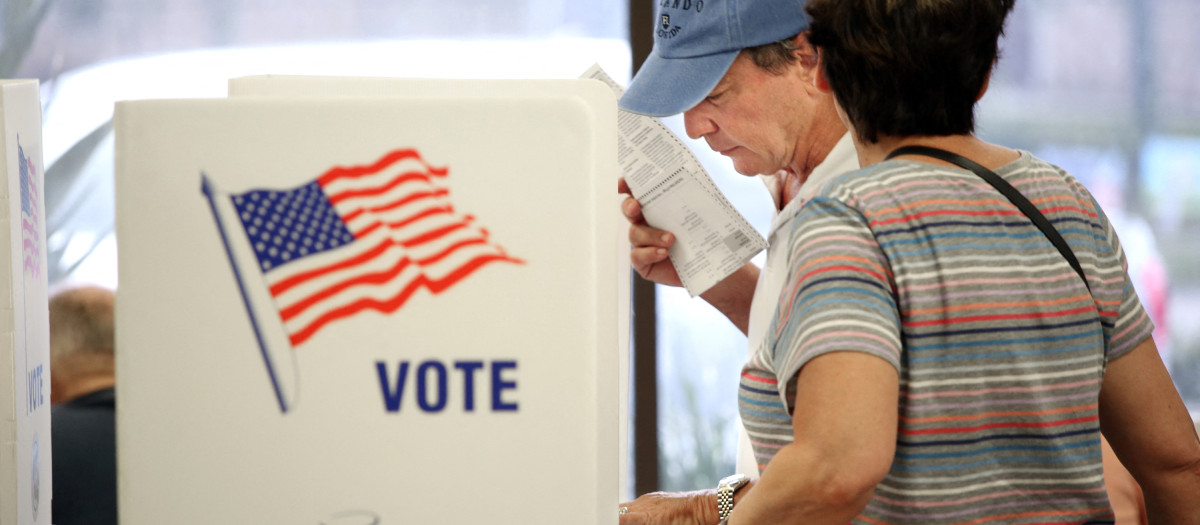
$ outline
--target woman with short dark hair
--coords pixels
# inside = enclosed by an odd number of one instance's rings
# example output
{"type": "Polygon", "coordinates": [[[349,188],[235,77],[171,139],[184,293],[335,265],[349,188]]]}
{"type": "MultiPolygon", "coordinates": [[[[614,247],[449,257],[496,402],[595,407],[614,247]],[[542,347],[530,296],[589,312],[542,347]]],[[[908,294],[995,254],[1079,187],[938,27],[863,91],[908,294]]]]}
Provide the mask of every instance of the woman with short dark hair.
{"type": "Polygon", "coordinates": [[[760,463],[762,478],[737,501],[727,523],[981,524],[986,523],[1113,523],[1101,459],[1101,431],[1143,488],[1151,523],[1200,524],[1200,442],[1151,338],[1153,326],[1130,283],[1117,234],[1089,192],[1070,174],[1025,152],[985,142],[974,136],[974,104],[985,92],[1012,0],[809,0],[810,40],[820,51],[819,87],[833,92],[865,168],[815,187],[790,235],[790,276],[777,310],[770,347],[752,357],[744,371],[739,398],[742,417],[760,463]]]}

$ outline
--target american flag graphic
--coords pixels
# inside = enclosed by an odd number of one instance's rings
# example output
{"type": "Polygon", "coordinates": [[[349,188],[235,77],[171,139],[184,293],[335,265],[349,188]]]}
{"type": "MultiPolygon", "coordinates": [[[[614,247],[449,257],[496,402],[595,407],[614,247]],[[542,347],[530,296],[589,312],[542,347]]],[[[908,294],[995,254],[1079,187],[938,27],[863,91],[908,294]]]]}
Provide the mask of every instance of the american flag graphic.
{"type": "Polygon", "coordinates": [[[38,189],[36,172],[32,160],[26,156],[23,148],[18,141],[19,186],[22,217],[23,265],[24,271],[29,273],[34,277],[40,276],[41,260],[41,238],[38,206],[41,200],[38,189]]]}
{"type": "Polygon", "coordinates": [[[428,165],[413,148],[392,151],[368,166],[334,167],[307,184],[284,190],[255,190],[230,195],[240,225],[250,243],[260,271],[293,347],[301,345],[329,323],[369,310],[390,313],[400,309],[421,288],[438,295],[491,262],[524,263],[506,253],[471,216],[458,213],[450,202],[448,189],[441,184],[449,170],[428,165]]]}

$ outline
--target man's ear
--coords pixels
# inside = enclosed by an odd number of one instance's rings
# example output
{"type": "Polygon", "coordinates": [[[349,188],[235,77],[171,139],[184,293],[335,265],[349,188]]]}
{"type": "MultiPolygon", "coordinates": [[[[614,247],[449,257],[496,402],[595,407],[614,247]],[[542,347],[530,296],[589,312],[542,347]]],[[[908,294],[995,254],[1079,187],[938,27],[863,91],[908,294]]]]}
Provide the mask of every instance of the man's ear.
{"type": "Polygon", "coordinates": [[[808,40],[808,31],[806,31],[796,35],[792,38],[792,43],[793,53],[800,55],[810,55],[815,54],[816,50],[808,40]]]}
{"type": "Polygon", "coordinates": [[[817,65],[815,69],[814,84],[817,90],[826,94],[832,94],[832,89],[825,73],[821,57],[821,53],[819,49],[817,51],[817,65]]]}
{"type": "Polygon", "coordinates": [[[815,66],[817,54],[817,50],[808,40],[808,33],[804,32],[796,35],[792,38],[790,54],[794,57],[807,69],[815,66]]]}

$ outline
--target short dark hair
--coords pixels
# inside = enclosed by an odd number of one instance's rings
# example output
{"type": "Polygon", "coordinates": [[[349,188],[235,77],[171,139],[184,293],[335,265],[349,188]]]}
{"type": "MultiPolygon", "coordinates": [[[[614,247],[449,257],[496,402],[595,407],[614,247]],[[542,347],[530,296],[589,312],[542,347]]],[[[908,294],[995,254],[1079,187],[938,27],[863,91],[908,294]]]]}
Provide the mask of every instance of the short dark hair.
{"type": "Polygon", "coordinates": [[[810,0],[806,9],[812,18],[809,41],[821,50],[824,71],[837,99],[861,140],[874,144],[882,136],[947,135],[968,134],[974,131],[974,105],[998,56],[998,40],[1003,33],[1004,21],[1017,0],[810,0]]]}
{"type": "Polygon", "coordinates": [[[791,52],[797,49],[794,44],[795,36],[791,38],[743,49],[757,66],[775,75],[783,74],[789,64],[799,59],[791,52]]]}

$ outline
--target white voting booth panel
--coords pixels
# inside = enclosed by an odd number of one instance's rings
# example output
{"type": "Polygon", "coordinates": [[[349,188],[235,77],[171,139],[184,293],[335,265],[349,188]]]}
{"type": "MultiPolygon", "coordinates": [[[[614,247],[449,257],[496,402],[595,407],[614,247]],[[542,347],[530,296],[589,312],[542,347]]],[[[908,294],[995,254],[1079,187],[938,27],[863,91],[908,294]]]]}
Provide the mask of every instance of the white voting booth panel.
{"type": "Polygon", "coordinates": [[[44,177],[41,148],[41,108],[37,80],[2,80],[0,84],[0,116],[4,125],[3,172],[5,178],[0,203],[4,223],[0,269],[0,525],[49,524],[51,492],[50,395],[46,260],[45,249],[44,177]]]}
{"type": "Polygon", "coordinates": [[[51,524],[51,464],[49,351],[45,241],[44,184],[41,144],[41,107],[37,80],[0,80],[0,118],[3,122],[4,147],[0,151],[5,182],[0,187],[0,217],[3,221],[0,261],[0,525],[51,524]]]}
{"type": "MultiPolygon", "coordinates": [[[[417,79],[403,78],[287,75],[257,75],[230,79],[228,83],[229,97],[310,98],[357,98],[455,96],[480,97],[494,97],[501,100],[550,94],[575,84],[578,80],[547,80],[536,82],[507,79],[465,82],[457,79],[417,79]]],[[[631,287],[630,245],[623,229],[614,237],[616,263],[617,309],[619,420],[617,427],[619,474],[619,495],[627,494],[629,429],[629,398],[631,287]]],[[[619,198],[614,196],[612,213],[618,213],[619,198]]]]}
{"type": "Polygon", "coordinates": [[[119,104],[116,111],[119,280],[117,301],[119,481],[122,524],[177,523],[616,523],[617,324],[612,241],[619,225],[611,210],[611,175],[616,170],[614,99],[602,85],[580,80],[553,91],[498,102],[494,97],[430,97],[407,99],[145,101],[119,104]]]}

